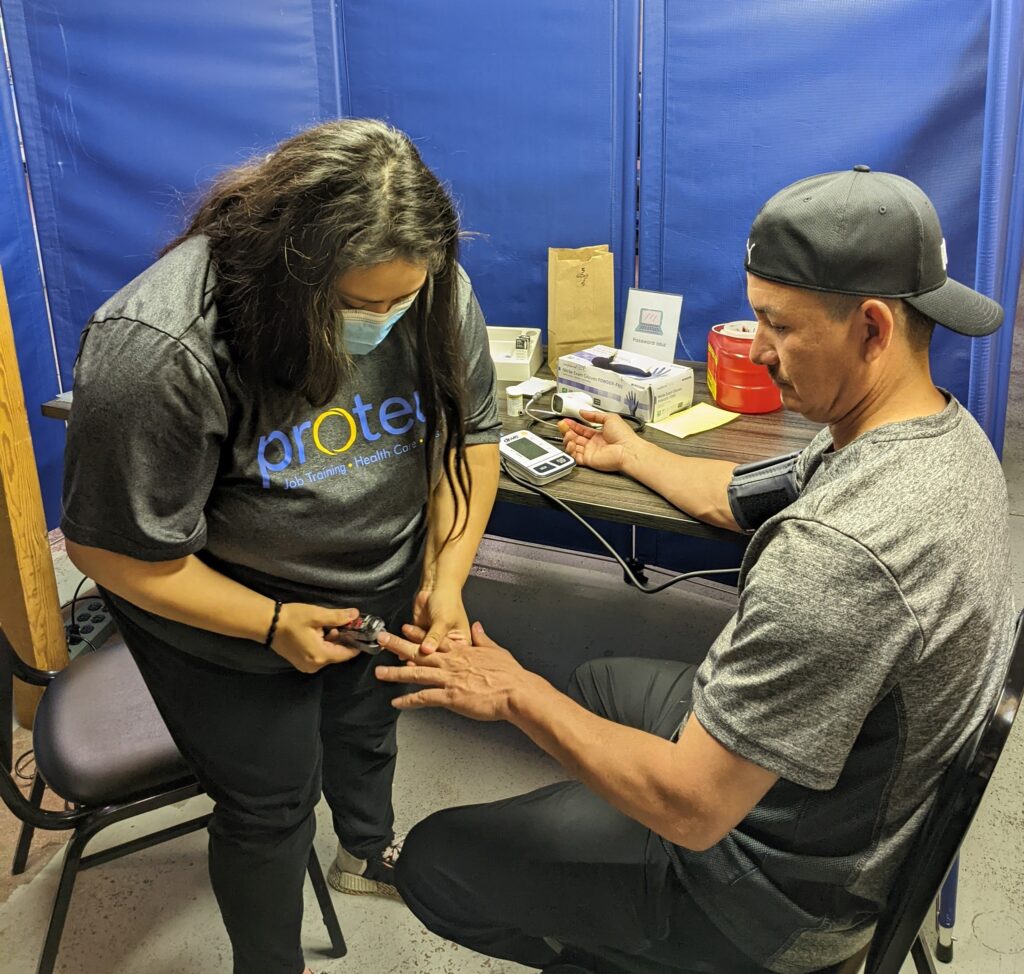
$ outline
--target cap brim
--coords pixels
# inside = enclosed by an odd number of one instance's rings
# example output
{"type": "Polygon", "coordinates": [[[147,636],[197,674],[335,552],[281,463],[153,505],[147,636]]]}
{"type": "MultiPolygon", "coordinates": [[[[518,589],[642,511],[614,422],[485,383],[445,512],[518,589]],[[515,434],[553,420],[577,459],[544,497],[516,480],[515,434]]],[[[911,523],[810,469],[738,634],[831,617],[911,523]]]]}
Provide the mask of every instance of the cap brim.
{"type": "Polygon", "coordinates": [[[994,332],[1002,323],[1004,316],[1003,308],[996,302],[974,290],[948,278],[939,288],[923,294],[904,298],[907,303],[948,329],[970,336],[983,336],[994,332]]]}

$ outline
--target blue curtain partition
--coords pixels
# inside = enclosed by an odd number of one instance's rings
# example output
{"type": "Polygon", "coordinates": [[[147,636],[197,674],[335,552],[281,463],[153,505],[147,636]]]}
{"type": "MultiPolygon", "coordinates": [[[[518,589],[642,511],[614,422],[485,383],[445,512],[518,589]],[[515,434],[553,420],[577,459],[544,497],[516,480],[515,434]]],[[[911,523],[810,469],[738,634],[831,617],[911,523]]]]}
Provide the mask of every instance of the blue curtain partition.
{"type": "MultiPolygon", "coordinates": [[[[183,0],[173,5],[117,0],[0,0],[15,88],[2,102],[4,219],[0,239],[49,518],[55,524],[62,433],[35,418],[36,403],[69,386],[80,329],[91,311],[150,262],[212,175],[312,123],[336,116],[383,117],[409,132],[458,200],[467,232],[463,258],[491,323],[545,327],[547,247],[608,243],[616,254],[619,326],[629,285],[684,293],[680,354],[701,359],[711,324],[747,315],[742,268],[743,242],[758,205],[781,185],[811,173],[863,163],[908,175],[933,196],[945,227],[952,274],[1015,308],[1024,224],[1024,159],[1020,131],[1024,0],[780,0],[776,3],[648,0],[452,0],[440,5],[397,0],[183,0]],[[14,121],[15,101],[25,142],[32,209],[45,278],[45,305],[14,121]]],[[[1011,343],[1010,328],[980,342],[941,332],[933,356],[936,379],[968,403],[998,447],[1002,436],[1011,343]]]]}

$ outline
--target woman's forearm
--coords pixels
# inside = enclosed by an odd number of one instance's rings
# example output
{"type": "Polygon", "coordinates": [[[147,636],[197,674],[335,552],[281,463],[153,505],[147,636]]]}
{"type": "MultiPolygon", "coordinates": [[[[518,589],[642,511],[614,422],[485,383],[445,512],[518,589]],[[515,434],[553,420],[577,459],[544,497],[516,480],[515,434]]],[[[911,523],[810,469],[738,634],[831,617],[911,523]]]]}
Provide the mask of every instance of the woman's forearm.
{"type": "Polygon", "coordinates": [[[434,491],[430,506],[423,588],[433,588],[444,584],[461,589],[467,579],[492,509],[497,489],[499,470],[499,455],[497,444],[476,444],[466,448],[466,460],[473,483],[467,505],[464,501],[456,510],[455,499],[446,478],[442,477],[434,491]],[[456,532],[464,526],[461,536],[445,543],[453,526],[456,532]]]}
{"type": "Polygon", "coordinates": [[[147,562],[100,548],[83,546],[67,540],[67,552],[74,565],[96,583],[142,608],[168,619],[225,635],[263,642],[273,616],[274,602],[214,570],[193,555],[168,561],[147,562]]]}

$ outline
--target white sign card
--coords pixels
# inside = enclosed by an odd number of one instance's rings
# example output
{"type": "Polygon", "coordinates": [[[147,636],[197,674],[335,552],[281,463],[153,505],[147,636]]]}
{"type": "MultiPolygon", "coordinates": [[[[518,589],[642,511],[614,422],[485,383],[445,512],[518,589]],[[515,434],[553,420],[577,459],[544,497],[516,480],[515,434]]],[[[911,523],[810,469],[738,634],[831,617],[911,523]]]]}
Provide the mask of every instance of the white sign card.
{"type": "Polygon", "coordinates": [[[668,363],[674,362],[676,344],[683,301],[682,295],[629,288],[622,344],[622,350],[644,355],[668,363]]]}

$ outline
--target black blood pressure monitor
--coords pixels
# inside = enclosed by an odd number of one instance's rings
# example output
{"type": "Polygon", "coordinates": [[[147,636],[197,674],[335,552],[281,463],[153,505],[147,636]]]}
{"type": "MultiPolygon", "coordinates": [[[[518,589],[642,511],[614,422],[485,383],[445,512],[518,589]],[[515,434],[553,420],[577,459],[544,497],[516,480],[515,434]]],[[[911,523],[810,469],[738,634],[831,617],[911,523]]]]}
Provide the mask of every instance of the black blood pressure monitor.
{"type": "Polygon", "coordinates": [[[499,448],[501,457],[511,468],[515,474],[532,483],[540,486],[555,481],[571,471],[575,465],[573,458],[556,446],[547,442],[531,432],[523,430],[505,435],[501,438],[499,448]]]}

